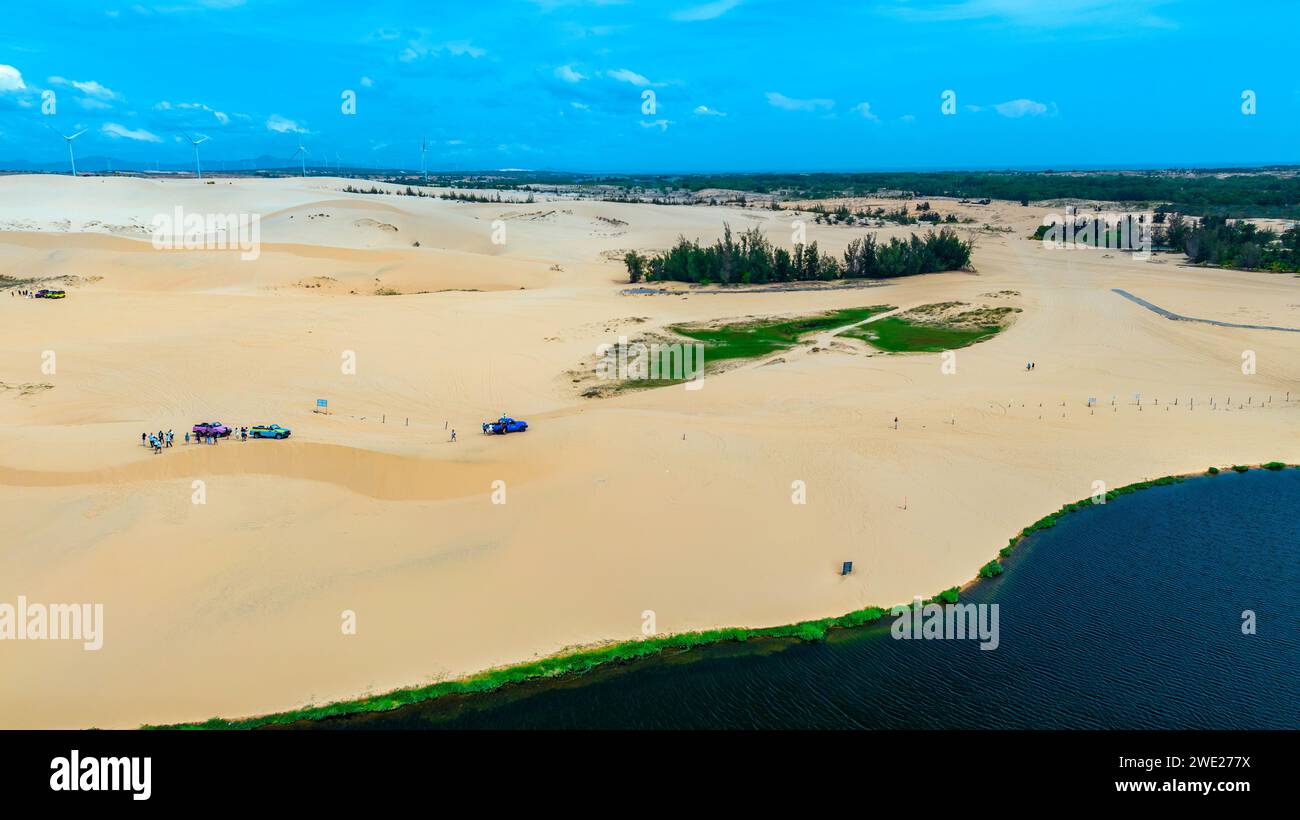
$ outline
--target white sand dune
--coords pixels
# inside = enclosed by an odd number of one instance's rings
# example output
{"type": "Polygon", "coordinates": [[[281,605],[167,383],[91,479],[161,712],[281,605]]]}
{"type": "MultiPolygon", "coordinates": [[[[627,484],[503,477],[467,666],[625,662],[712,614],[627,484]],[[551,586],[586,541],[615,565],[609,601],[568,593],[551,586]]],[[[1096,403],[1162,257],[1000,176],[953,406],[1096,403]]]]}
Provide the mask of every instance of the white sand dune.
{"type": "MultiPolygon", "coordinates": [[[[981,234],[973,272],[921,276],[866,290],[629,297],[618,253],[758,226],[787,246],[793,213],[568,201],[486,204],[341,193],[346,180],[167,181],[15,176],[0,180],[0,276],[82,276],[60,303],[0,296],[0,383],[53,385],[29,392],[0,388],[0,601],[103,602],[106,640],[98,653],[69,642],[0,641],[0,727],[128,726],[279,710],[432,681],[594,642],[638,637],[646,609],[662,631],[783,623],[907,600],[967,581],[1022,526],[1095,489],[1218,465],[1300,459],[1300,335],[1169,321],[1113,293],[1119,287],[1181,315],[1300,328],[1300,280],[1291,276],[1198,269],[1097,251],[1052,251],[1025,239],[1043,213],[1004,202],[983,209],[938,205],[1015,227],[1010,235],[981,234]],[[682,322],[888,303],[902,308],[951,299],[1023,308],[1005,334],[957,353],[957,373],[942,374],[938,354],[879,355],[857,341],[814,353],[809,345],[708,378],[702,391],[670,388],[584,400],[565,372],[589,365],[597,345],[682,322]],[[85,225],[143,225],[173,207],[263,214],[263,246],[256,262],[229,251],[156,251],[142,234],[85,225]],[[217,419],[231,425],[277,422],[293,429],[293,438],[146,452],[139,433],[217,419]],[[477,425],[506,411],[531,421],[526,435],[482,437],[477,425]],[[341,635],[342,611],[357,613],[358,634],[341,635]],[[791,504],[793,481],[807,483],[807,505],[791,504]],[[493,221],[506,224],[506,244],[492,244],[493,221]],[[206,504],[192,504],[194,480],[205,482],[206,504]],[[1243,351],[1254,351],[1257,373],[1242,373],[1243,351]],[[315,398],[329,398],[333,415],[312,413],[315,398]],[[505,481],[507,503],[493,504],[495,481],[505,481]],[[341,372],[347,354],[355,354],[356,375],[341,372]]],[[[862,230],[808,225],[809,239],[836,253],[862,230]]]]}

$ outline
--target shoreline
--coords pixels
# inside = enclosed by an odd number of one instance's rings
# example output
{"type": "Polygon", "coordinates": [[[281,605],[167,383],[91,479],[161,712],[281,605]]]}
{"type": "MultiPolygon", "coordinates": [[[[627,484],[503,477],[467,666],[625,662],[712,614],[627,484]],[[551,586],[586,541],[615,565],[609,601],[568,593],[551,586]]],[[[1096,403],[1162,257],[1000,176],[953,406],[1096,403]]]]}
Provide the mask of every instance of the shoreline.
{"type": "MultiPolygon", "coordinates": [[[[897,607],[911,607],[911,602],[893,607],[867,607],[838,616],[760,628],[734,627],[681,633],[581,647],[535,660],[486,670],[465,677],[422,686],[395,689],[381,694],[256,716],[232,719],[216,717],[204,721],[159,725],[142,725],[140,729],[249,729],[375,712],[391,711],[404,706],[431,701],[452,694],[486,694],[510,684],[580,675],[601,666],[625,663],[670,652],[681,652],[726,642],[745,642],[752,638],[793,638],[803,641],[824,641],[831,630],[857,627],[880,620],[897,607]]],[[[1004,573],[1002,562],[1024,539],[1041,530],[1052,528],[1062,517],[1097,504],[1091,497],[1065,505],[1021,529],[968,582],[948,588],[921,603],[925,605],[937,602],[956,603],[961,592],[1004,573]]],[[[1226,470],[1242,472],[1253,469],[1279,471],[1294,466],[1277,460],[1249,466],[1212,467],[1203,472],[1170,475],[1125,485],[1105,492],[1106,501],[1154,487],[1178,484],[1190,478],[1217,475],[1226,470]]]]}

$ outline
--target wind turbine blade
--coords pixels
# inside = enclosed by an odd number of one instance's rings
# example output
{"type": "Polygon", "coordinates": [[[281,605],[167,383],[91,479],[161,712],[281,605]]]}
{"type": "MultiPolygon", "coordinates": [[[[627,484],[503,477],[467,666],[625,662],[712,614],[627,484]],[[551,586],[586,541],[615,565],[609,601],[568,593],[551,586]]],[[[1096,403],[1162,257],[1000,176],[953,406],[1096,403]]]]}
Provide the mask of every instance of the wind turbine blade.
{"type": "Polygon", "coordinates": [[[203,136],[198,140],[193,143],[196,145],[201,144],[211,139],[207,136],[203,136]]]}
{"type": "Polygon", "coordinates": [[[78,137],[87,132],[88,129],[84,129],[64,138],[70,141],[78,137]]]}
{"type": "Polygon", "coordinates": [[[58,135],[62,138],[67,139],[67,137],[59,131],[52,126],[47,122],[42,121],[42,124],[50,130],[58,135]]]}

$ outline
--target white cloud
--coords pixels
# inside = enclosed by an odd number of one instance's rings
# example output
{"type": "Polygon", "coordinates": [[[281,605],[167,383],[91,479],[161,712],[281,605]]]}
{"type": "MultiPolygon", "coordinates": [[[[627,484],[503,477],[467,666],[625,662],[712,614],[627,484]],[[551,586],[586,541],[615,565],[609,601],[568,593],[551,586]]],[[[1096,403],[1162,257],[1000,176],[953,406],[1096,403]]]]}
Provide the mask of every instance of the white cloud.
{"type": "Polygon", "coordinates": [[[144,129],[132,130],[122,125],[115,123],[106,123],[100,128],[103,133],[116,139],[123,138],[138,141],[158,143],[163,142],[160,137],[144,129]]]}
{"type": "Polygon", "coordinates": [[[174,0],[166,3],[135,3],[130,10],[139,15],[148,15],[156,13],[164,15],[179,14],[188,14],[208,9],[217,10],[236,8],[244,5],[246,0],[189,0],[189,2],[179,2],[174,0]]]}
{"type": "Polygon", "coordinates": [[[993,106],[1000,115],[1011,118],[1020,118],[1026,116],[1038,116],[1047,112],[1048,106],[1042,103],[1022,98],[1000,103],[993,106]]]}
{"type": "Polygon", "coordinates": [[[407,48],[403,49],[398,55],[398,60],[405,63],[413,63],[428,57],[435,57],[445,52],[457,56],[468,56],[472,58],[479,58],[486,54],[485,50],[475,46],[468,41],[456,41],[439,44],[431,44],[422,36],[418,39],[410,40],[407,48]]]}
{"type": "Polygon", "coordinates": [[[684,22],[691,22],[709,20],[718,18],[740,5],[743,0],[716,0],[716,1],[684,9],[672,14],[672,19],[684,22]]]}
{"type": "Polygon", "coordinates": [[[726,113],[711,109],[703,105],[698,105],[693,111],[696,115],[718,117],[727,117],[726,113]]]}
{"type": "Polygon", "coordinates": [[[584,111],[589,110],[589,106],[583,103],[575,101],[571,101],[570,106],[575,109],[584,111]]]}
{"type": "Polygon", "coordinates": [[[652,121],[640,121],[640,126],[643,128],[658,128],[662,131],[666,131],[672,123],[671,121],[664,119],[659,119],[652,121]]]}
{"type": "Polygon", "coordinates": [[[851,110],[856,113],[860,114],[862,118],[873,121],[879,121],[879,116],[871,111],[870,103],[864,101],[854,106],[851,110]]]}
{"type": "MultiPolygon", "coordinates": [[[[164,100],[154,106],[155,110],[166,111],[196,111],[211,114],[221,125],[229,124],[230,116],[224,112],[216,110],[205,104],[199,103],[174,103],[164,100]]],[[[243,119],[247,119],[246,115],[235,114],[243,119]]]]}
{"type": "Polygon", "coordinates": [[[607,76],[617,81],[626,82],[639,87],[644,87],[652,84],[650,80],[642,75],[625,68],[620,69],[607,72],[607,76]]]}
{"type": "Polygon", "coordinates": [[[0,92],[15,91],[25,90],[26,86],[20,72],[15,67],[5,64],[0,64],[0,92]]]}
{"type": "Polygon", "coordinates": [[[51,84],[69,86],[73,87],[90,97],[102,100],[112,100],[119,99],[119,95],[96,81],[76,81],[57,76],[53,76],[48,79],[51,84]]]}
{"type": "Polygon", "coordinates": [[[294,121],[286,118],[278,114],[272,114],[268,119],[266,123],[267,129],[279,133],[297,133],[302,134],[307,133],[306,129],[302,128],[294,121]]]}
{"type": "Polygon", "coordinates": [[[580,82],[588,78],[586,76],[576,71],[569,65],[565,65],[555,68],[554,75],[565,82],[574,83],[580,82]]]}
{"type": "Polygon", "coordinates": [[[367,76],[362,76],[360,79],[360,85],[365,88],[369,88],[373,87],[373,82],[371,78],[367,76]]]}
{"type": "MultiPolygon", "coordinates": [[[[1069,14],[1062,14],[1057,5],[1034,0],[949,0],[924,4],[901,2],[883,8],[904,19],[920,22],[968,22],[985,20],[1006,22],[1012,25],[1036,28],[1086,26],[1092,28],[1118,23],[1130,26],[1154,28],[1177,28],[1176,23],[1152,14],[1135,15],[1132,0],[1072,0],[1069,14]]],[[[1149,8],[1167,4],[1171,0],[1152,0],[1143,6],[1149,8]]]]}
{"type": "Polygon", "coordinates": [[[458,41],[446,43],[443,48],[456,56],[467,55],[476,58],[483,56],[486,52],[484,49],[473,46],[469,41],[458,41]]]}
{"type": "Polygon", "coordinates": [[[795,111],[805,111],[830,110],[835,105],[833,100],[821,98],[803,99],[791,98],[777,92],[768,92],[766,96],[768,101],[772,106],[786,110],[795,111]]]}

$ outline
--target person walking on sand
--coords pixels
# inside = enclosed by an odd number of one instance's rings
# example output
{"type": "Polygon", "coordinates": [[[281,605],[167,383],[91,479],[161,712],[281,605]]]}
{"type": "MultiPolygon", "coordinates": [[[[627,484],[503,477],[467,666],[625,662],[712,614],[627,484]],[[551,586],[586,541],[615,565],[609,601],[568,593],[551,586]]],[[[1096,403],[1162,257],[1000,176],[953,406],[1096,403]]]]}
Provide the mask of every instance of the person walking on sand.
{"type": "Polygon", "coordinates": [[[147,437],[145,433],[141,433],[141,444],[142,446],[146,446],[146,441],[147,437]]]}
{"type": "Polygon", "coordinates": [[[456,436],[456,430],[453,428],[451,431],[451,435],[450,439],[451,443],[455,443],[457,439],[456,436]]]}
{"type": "Polygon", "coordinates": [[[899,420],[897,416],[896,416],[894,420],[894,427],[896,431],[898,428],[899,420]]]}
{"type": "Polygon", "coordinates": [[[186,431],[184,435],[184,444],[187,445],[190,443],[190,432],[186,431]]]}

